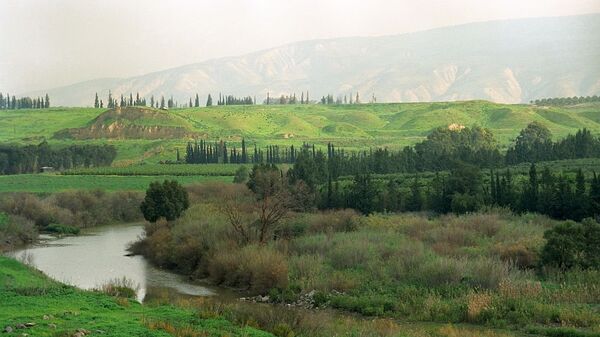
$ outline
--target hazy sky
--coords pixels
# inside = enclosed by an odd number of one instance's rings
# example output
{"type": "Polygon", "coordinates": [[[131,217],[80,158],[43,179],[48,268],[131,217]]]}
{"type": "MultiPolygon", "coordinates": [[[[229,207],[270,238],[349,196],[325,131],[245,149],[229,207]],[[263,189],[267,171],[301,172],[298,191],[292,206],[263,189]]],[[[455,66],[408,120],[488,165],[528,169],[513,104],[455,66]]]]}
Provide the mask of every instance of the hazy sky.
{"type": "Polygon", "coordinates": [[[101,77],[127,77],[224,56],[236,55],[301,40],[349,36],[389,35],[469,22],[514,18],[571,15],[600,12],[600,0],[397,0],[213,0],[171,0],[165,1],[143,0],[0,0],[0,91],[15,93],[59,86],[101,77]]]}

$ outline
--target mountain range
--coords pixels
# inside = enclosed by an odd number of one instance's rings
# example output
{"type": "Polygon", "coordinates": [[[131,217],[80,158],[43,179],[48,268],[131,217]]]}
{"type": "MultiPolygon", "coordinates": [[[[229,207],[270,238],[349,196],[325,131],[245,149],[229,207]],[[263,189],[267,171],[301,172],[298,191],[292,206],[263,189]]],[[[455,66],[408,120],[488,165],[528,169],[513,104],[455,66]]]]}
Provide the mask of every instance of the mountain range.
{"type": "Polygon", "coordinates": [[[308,92],[313,101],[328,93],[338,97],[360,94],[361,101],[366,102],[375,96],[378,102],[446,101],[482,99],[503,103],[520,103],[544,97],[583,96],[600,94],[600,14],[578,16],[508,20],[466,24],[392,36],[340,38],[299,42],[239,56],[221,58],[128,78],[110,78],[96,79],[63,87],[27,93],[32,96],[48,92],[54,106],[91,106],[96,92],[105,100],[110,89],[114,95],[137,93],[148,98],[152,95],[171,97],[183,104],[198,92],[203,103],[209,93],[215,98],[219,93],[241,96],[254,96],[261,102],[269,92],[271,97],[295,93],[308,92]]]}

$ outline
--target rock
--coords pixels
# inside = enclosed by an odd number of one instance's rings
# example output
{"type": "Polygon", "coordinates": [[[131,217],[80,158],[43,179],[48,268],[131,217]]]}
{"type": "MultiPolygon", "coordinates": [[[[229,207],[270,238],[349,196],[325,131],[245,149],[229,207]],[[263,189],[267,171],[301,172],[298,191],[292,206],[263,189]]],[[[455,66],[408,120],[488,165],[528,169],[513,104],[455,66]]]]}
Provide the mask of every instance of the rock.
{"type": "Polygon", "coordinates": [[[56,329],[57,327],[57,325],[52,323],[48,324],[48,327],[52,329],[56,329]]]}
{"type": "Polygon", "coordinates": [[[264,296],[260,297],[259,295],[259,301],[265,303],[266,303],[270,301],[270,297],[268,296],[264,296]]]}
{"type": "Polygon", "coordinates": [[[30,323],[26,323],[24,324],[26,328],[32,327],[36,325],[36,323],[32,322],[28,322],[30,323]]]}
{"type": "Polygon", "coordinates": [[[50,318],[50,316],[48,315],[43,315],[43,320],[49,320],[50,318]]]}
{"type": "Polygon", "coordinates": [[[6,326],[3,331],[5,333],[9,333],[13,332],[13,328],[10,326],[6,326]]]}
{"type": "Polygon", "coordinates": [[[90,331],[85,329],[80,328],[76,330],[76,333],[81,333],[83,336],[88,335],[91,333],[90,331]]]}
{"type": "Polygon", "coordinates": [[[19,323],[20,324],[16,324],[16,329],[24,329],[27,327],[23,324],[19,323]]]}
{"type": "Polygon", "coordinates": [[[71,336],[74,337],[83,337],[86,335],[80,332],[76,332],[71,336]]]}

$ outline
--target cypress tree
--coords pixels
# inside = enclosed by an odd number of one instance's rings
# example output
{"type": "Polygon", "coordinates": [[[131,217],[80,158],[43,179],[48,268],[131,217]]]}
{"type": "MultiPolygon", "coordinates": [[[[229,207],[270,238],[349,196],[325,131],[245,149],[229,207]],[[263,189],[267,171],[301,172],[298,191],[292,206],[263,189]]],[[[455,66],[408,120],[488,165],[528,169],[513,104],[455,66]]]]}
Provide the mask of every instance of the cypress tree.
{"type": "Polygon", "coordinates": [[[522,211],[526,211],[533,212],[537,211],[538,197],[538,188],[539,184],[538,181],[536,168],[535,163],[532,163],[530,167],[529,174],[529,181],[527,187],[523,189],[523,193],[521,199],[521,205],[522,211]]]}
{"type": "Polygon", "coordinates": [[[589,193],[590,209],[590,214],[600,219],[600,176],[597,176],[595,171],[594,171],[589,193]]]}
{"type": "Polygon", "coordinates": [[[241,162],[245,164],[247,163],[247,154],[245,140],[243,137],[241,144],[241,162]]]}
{"type": "Polygon", "coordinates": [[[413,183],[411,186],[411,193],[409,198],[407,202],[407,209],[410,211],[419,211],[422,209],[423,203],[420,184],[419,185],[419,180],[418,175],[415,175],[413,183]]]}
{"type": "Polygon", "coordinates": [[[576,178],[575,193],[573,203],[572,218],[577,221],[580,221],[588,215],[589,207],[587,193],[585,183],[585,178],[581,168],[577,172],[576,178]]]}

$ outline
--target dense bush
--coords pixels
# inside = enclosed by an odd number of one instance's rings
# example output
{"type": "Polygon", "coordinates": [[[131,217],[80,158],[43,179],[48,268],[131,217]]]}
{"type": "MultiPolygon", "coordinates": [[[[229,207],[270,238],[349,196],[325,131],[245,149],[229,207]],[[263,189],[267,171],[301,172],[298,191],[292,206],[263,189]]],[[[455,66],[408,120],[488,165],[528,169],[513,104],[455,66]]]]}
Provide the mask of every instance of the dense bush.
{"type": "Polygon", "coordinates": [[[50,224],[43,229],[48,232],[53,233],[64,235],[75,235],[79,234],[80,230],[80,229],[76,227],[57,224],[50,224]]]}
{"type": "Polygon", "coordinates": [[[551,266],[565,269],[576,268],[588,269],[586,268],[600,269],[600,224],[591,219],[586,219],[581,223],[577,223],[570,221],[564,222],[545,232],[544,236],[547,241],[542,251],[541,258],[542,265],[547,266],[551,266]]]}
{"type": "Polygon", "coordinates": [[[266,294],[271,288],[285,288],[288,283],[288,268],[286,259],[282,254],[271,248],[259,245],[245,246],[239,250],[223,250],[215,252],[209,262],[209,275],[216,283],[231,286],[247,288],[257,293],[266,294]]]}
{"type": "Polygon", "coordinates": [[[128,222],[140,220],[142,216],[139,207],[142,197],[140,193],[134,192],[122,192],[108,193],[101,191],[67,191],[44,196],[40,196],[27,193],[15,193],[0,195],[0,210],[12,216],[19,216],[33,222],[37,227],[41,229],[51,224],[61,224],[80,228],[119,222],[128,222]]]}
{"type": "Polygon", "coordinates": [[[31,220],[29,220],[17,215],[9,215],[3,212],[0,212],[0,252],[6,249],[32,242],[37,237],[37,229],[31,220]]]}
{"type": "Polygon", "coordinates": [[[140,207],[145,219],[151,222],[155,222],[160,218],[164,218],[169,221],[177,219],[189,206],[189,199],[187,191],[175,180],[166,180],[163,182],[152,182],[146,192],[146,195],[140,207]]]}

